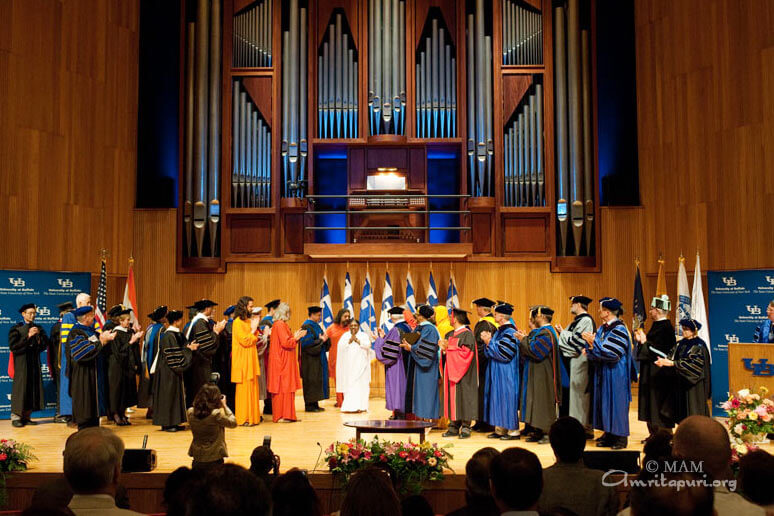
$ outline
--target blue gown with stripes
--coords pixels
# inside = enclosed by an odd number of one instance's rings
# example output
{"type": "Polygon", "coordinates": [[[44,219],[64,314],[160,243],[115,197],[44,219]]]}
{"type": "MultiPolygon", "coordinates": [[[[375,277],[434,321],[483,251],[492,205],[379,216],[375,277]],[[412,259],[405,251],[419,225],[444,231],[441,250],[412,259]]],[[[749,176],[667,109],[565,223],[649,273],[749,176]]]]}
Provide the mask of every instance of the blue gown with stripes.
{"type": "Polygon", "coordinates": [[[417,328],[421,338],[411,347],[411,360],[414,366],[413,393],[413,403],[412,412],[418,417],[426,419],[435,419],[439,417],[440,413],[439,387],[438,382],[440,376],[439,371],[439,348],[438,344],[439,334],[435,326],[425,320],[417,328]]]}
{"type": "Polygon", "coordinates": [[[519,425],[518,411],[519,381],[519,341],[515,333],[516,329],[511,323],[499,327],[484,350],[484,354],[489,359],[485,380],[483,417],[488,424],[512,430],[518,429],[519,425]]]}
{"type": "Polygon", "coordinates": [[[618,319],[609,324],[601,325],[597,330],[593,345],[587,349],[588,359],[594,362],[592,422],[594,427],[617,436],[629,436],[629,405],[632,399],[631,393],[632,369],[631,340],[624,322],[618,319]]]}

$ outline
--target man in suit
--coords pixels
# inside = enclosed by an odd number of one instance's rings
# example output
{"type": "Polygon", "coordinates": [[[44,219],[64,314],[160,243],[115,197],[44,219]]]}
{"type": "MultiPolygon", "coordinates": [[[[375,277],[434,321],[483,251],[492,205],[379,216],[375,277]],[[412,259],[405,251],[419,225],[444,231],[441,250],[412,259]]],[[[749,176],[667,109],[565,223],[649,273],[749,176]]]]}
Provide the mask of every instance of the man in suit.
{"type": "Polygon", "coordinates": [[[121,509],[116,506],[115,497],[120,475],[124,446],[122,440],[109,429],[101,427],[91,427],[76,432],[68,438],[63,455],[64,476],[74,493],[68,507],[76,516],[88,515],[127,516],[141,514],[130,510],[121,509]]]}

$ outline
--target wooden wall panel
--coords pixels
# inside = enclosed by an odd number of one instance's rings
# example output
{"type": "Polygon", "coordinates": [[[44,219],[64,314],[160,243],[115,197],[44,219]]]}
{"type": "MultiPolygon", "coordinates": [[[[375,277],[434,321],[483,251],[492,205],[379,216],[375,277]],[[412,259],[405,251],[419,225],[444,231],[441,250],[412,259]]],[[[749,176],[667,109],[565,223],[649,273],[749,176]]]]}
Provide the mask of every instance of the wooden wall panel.
{"type": "Polygon", "coordinates": [[[705,2],[675,2],[671,0],[642,0],[635,3],[639,159],[641,202],[645,208],[643,229],[649,245],[642,264],[648,272],[656,272],[658,254],[663,251],[668,271],[676,271],[681,250],[689,258],[686,265],[692,269],[695,250],[701,250],[703,270],[774,267],[771,243],[774,239],[774,225],[771,221],[771,208],[774,204],[774,13],[774,3],[755,0],[709,0],[705,2]]]}
{"type": "Polygon", "coordinates": [[[0,240],[3,244],[0,268],[99,271],[98,249],[110,249],[109,272],[125,274],[132,245],[133,208],[135,204],[139,0],[9,0],[0,2],[0,240]]]}

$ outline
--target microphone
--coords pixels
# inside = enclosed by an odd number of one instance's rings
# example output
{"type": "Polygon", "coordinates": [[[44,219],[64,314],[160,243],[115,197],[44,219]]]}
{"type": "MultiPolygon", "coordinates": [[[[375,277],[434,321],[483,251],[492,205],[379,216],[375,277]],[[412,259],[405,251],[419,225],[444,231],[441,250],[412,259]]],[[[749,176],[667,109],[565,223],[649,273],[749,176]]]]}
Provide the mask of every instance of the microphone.
{"type": "Polygon", "coordinates": [[[148,434],[145,434],[143,440],[142,449],[145,449],[147,445],[148,438],[148,434]]]}
{"type": "Polygon", "coordinates": [[[320,449],[315,465],[312,471],[312,473],[315,473],[319,464],[320,458],[323,452],[323,449],[320,443],[321,442],[316,442],[317,445],[320,449]]]}

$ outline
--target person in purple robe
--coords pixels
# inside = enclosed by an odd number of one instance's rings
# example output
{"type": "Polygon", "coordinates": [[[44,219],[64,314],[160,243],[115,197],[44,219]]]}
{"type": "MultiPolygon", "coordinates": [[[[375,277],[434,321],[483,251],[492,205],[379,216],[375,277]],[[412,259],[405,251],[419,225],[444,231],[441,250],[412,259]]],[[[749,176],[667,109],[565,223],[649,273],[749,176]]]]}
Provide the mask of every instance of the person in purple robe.
{"type": "Polygon", "coordinates": [[[403,308],[398,306],[388,310],[392,324],[392,328],[386,334],[383,328],[378,328],[378,337],[375,342],[374,349],[377,358],[385,367],[385,386],[386,408],[394,412],[389,419],[405,419],[405,411],[406,373],[400,345],[402,337],[403,308]]]}

